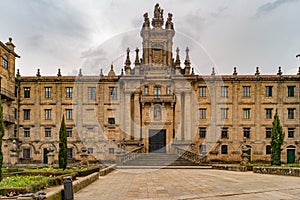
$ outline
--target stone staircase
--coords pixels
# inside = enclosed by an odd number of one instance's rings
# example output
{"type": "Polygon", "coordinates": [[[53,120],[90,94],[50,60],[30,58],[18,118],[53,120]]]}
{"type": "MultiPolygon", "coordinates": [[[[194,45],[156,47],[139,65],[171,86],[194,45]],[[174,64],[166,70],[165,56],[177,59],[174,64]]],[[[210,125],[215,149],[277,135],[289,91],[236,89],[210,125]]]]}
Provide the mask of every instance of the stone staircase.
{"type": "Polygon", "coordinates": [[[175,154],[155,153],[150,153],[146,154],[143,154],[141,155],[137,158],[129,161],[124,164],[124,166],[199,166],[199,165],[183,158],[177,157],[179,156],[175,154]]]}

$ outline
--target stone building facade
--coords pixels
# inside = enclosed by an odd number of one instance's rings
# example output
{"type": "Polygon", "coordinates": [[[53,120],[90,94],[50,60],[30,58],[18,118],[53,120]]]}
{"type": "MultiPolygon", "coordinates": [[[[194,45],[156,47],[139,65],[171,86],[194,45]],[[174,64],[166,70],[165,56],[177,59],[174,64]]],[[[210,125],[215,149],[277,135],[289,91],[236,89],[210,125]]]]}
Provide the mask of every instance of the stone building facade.
{"type": "MultiPolygon", "coordinates": [[[[63,76],[59,70],[57,76],[42,76],[38,70],[36,76],[26,77],[18,74],[13,78],[14,66],[7,71],[8,75],[1,73],[2,80],[9,76],[9,89],[12,93],[16,84],[16,98],[9,99],[11,111],[15,105],[16,119],[6,131],[8,132],[4,149],[8,148],[13,138],[17,140],[19,163],[33,162],[40,163],[47,163],[49,146],[53,148],[57,161],[58,147],[58,134],[63,114],[66,120],[68,139],[68,150],[70,159],[79,160],[83,147],[87,148],[90,160],[114,160],[115,155],[125,151],[129,151],[142,145],[147,153],[173,153],[173,147],[180,147],[207,157],[208,161],[223,162],[241,162],[241,145],[247,145],[250,160],[254,162],[268,162],[270,158],[270,135],[274,113],[277,109],[285,134],[285,139],[282,154],[282,160],[289,163],[300,162],[300,134],[299,125],[300,115],[299,111],[300,89],[300,73],[293,75],[283,75],[279,67],[277,75],[261,75],[258,68],[254,75],[238,75],[235,68],[232,75],[216,75],[213,68],[211,75],[195,75],[189,56],[189,48],[185,49],[185,60],[181,62],[178,48],[173,56],[173,39],[175,32],[171,12],[165,22],[163,12],[157,3],[154,9],[154,14],[150,24],[148,13],[144,13],[144,22],[140,33],[143,40],[141,56],[139,49],[131,52],[128,48],[124,67],[119,75],[115,73],[113,65],[107,75],[101,74],[97,76],[84,76],[80,70],[78,76],[63,76]],[[135,61],[130,60],[130,53],[135,53],[135,61]]],[[[12,63],[17,55],[11,50],[10,54],[12,63]]],[[[1,48],[1,57],[4,52],[1,48]]],[[[8,150],[5,155],[10,155],[8,150]]],[[[5,159],[9,163],[9,158],[5,159]]]]}

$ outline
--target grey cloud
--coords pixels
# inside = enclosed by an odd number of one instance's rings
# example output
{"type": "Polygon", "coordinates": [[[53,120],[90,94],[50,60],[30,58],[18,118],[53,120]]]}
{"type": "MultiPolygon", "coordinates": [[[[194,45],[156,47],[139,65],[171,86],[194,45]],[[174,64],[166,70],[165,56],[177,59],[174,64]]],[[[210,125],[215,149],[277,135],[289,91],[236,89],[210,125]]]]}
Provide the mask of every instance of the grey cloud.
{"type": "Polygon", "coordinates": [[[264,4],[257,9],[256,17],[259,17],[268,13],[271,11],[276,9],[284,4],[292,3],[300,1],[298,0],[277,0],[273,2],[269,2],[264,4]]]}

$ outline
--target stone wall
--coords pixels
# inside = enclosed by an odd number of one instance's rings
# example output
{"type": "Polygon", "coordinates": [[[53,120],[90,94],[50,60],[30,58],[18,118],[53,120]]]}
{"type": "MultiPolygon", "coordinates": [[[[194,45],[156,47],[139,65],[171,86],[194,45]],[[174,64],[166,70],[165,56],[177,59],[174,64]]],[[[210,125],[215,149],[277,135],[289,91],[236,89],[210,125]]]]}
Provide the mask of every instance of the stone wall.
{"type": "Polygon", "coordinates": [[[296,168],[282,167],[253,167],[253,172],[255,173],[268,174],[279,175],[296,176],[300,177],[300,168],[296,168]]]}

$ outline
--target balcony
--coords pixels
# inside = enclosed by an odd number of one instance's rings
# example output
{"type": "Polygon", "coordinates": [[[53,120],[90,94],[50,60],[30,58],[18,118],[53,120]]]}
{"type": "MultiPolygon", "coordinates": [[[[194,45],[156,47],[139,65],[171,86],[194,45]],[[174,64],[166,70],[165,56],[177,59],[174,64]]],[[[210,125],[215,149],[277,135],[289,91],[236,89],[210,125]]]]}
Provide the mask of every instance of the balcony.
{"type": "Polygon", "coordinates": [[[177,100],[176,99],[175,95],[171,94],[169,95],[141,95],[140,100],[141,103],[173,103],[177,100]]]}
{"type": "Polygon", "coordinates": [[[15,117],[12,115],[8,115],[10,114],[3,113],[3,118],[4,122],[11,124],[14,124],[15,122],[15,117]]]}
{"type": "Polygon", "coordinates": [[[5,88],[1,87],[0,92],[2,98],[9,100],[14,100],[15,96],[13,92],[10,91],[5,88]]]}

